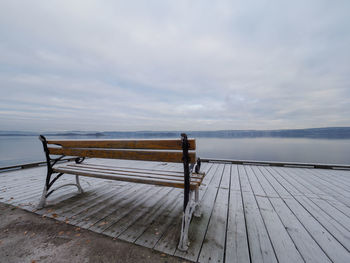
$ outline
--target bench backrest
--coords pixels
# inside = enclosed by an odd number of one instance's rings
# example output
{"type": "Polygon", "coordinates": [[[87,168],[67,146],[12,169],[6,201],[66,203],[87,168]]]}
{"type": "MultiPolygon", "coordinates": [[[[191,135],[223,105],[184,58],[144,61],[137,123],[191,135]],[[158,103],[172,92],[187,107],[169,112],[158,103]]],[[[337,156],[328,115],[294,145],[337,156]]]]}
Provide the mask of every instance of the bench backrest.
{"type": "Polygon", "coordinates": [[[196,154],[194,151],[196,147],[195,139],[188,139],[185,134],[182,139],[162,140],[46,140],[44,136],[40,136],[41,141],[46,142],[48,153],[52,155],[59,155],[98,158],[123,159],[133,160],[154,161],[169,162],[182,163],[185,150],[184,147],[184,142],[187,146],[188,156],[189,163],[196,163],[196,154]]]}

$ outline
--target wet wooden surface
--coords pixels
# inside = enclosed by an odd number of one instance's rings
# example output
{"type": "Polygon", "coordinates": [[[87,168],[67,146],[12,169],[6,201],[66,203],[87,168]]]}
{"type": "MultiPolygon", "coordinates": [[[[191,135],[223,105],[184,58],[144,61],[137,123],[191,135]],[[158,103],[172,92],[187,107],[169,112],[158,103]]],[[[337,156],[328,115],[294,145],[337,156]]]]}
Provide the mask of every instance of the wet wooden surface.
{"type": "MultiPolygon", "coordinates": [[[[45,167],[33,168],[9,172],[0,173],[0,202],[8,203],[39,214],[109,236],[193,261],[208,262],[350,262],[350,171],[272,167],[216,163],[203,163],[202,168],[207,174],[200,188],[200,197],[202,201],[202,217],[193,219],[190,227],[189,238],[191,243],[188,251],[184,253],[177,249],[182,215],[183,189],[85,177],[80,178],[85,193],[79,195],[73,187],[62,188],[49,197],[48,207],[41,210],[35,210],[43,188],[46,171],[45,167]]],[[[139,169],[182,171],[182,164],[116,160],[87,160],[86,163],[118,166],[124,169],[128,167],[139,169]]],[[[74,182],[74,175],[65,175],[57,181],[57,185],[74,182]]]]}

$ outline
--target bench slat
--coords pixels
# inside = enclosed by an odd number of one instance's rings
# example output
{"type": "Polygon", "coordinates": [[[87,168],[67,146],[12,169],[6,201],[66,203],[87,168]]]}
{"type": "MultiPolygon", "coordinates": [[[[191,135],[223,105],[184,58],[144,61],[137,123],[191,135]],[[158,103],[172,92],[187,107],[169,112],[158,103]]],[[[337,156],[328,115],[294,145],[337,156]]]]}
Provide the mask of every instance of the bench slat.
{"type": "MultiPolygon", "coordinates": [[[[65,148],[99,148],[122,149],[144,149],[167,150],[182,150],[181,140],[47,140],[48,144],[52,144],[59,145],[65,148]]],[[[189,150],[195,150],[196,146],[195,139],[188,139],[189,145],[189,150]]]]}
{"type": "MultiPolygon", "coordinates": [[[[73,156],[84,157],[107,158],[114,159],[124,159],[141,160],[148,161],[169,162],[182,163],[182,152],[171,152],[149,151],[138,151],[116,150],[111,150],[87,149],[63,148],[53,148],[49,147],[48,149],[50,154],[57,155],[73,156]]],[[[189,163],[196,163],[196,154],[192,151],[189,155],[189,163]]]]}
{"type": "MultiPolygon", "coordinates": [[[[181,178],[182,182],[184,180],[183,177],[184,179],[183,171],[181,174],[177,173],[175,173],[172,171],[158,171],[148,170],[150,171],[142,170],[136,170],[132,168],[112,168],[100,166],[88,165],[87,165],[83,163],[79,164],[68,164],[64,166],[59,166],[61,167],[72,168],[76,168],[89,170],[104,171],[119,172],[124,173],[137,174],[148,175],[146,174],[161,176],[167,176],[175,178],[181,178]]],[[[203,179],[203,175],[197,174],[192,174],[190,179],[197,179],[201,180],[203,179]]]]}
{"type": "MultiPolygon", "coordinates": [[[[165,180],[178,181],[183,183],[184,181],[183,177],[179,177],[165,174],[149,173],[135,173],[131,171],[109,170],[102,170],[90,168],[75,166],[77,167],[67,166],[61,166],[54,168],[54,170],[59,169],[63,169],[71,171],[77,171],[93,173],[97,173],[113,175],[119,175],[137,177],[147,178],[151,178],[165,180]]],[[[196,183],[201,183],[201,178],[195,177],[191,177],[191,182],[196,183]]]]}
{"type": "MultiPolygon", "coordinates": [[[[135,170],[144,171],[162,172],[165,170],[157,169],[152,168],[152,169],[147,168],[143,168],[126,166],[117,166],[108,164],[102,164],[88,163],[82,162],[84,163],[80,163],[80,165],[90,166],[97,167],[105,168],[118,169],[131,169],[137,171],[135,170]]],[[[179,171],[175,170],[173,171],[168,171],[166,172],[174,174],[178,174],[182,176],[184,175],[183,171],[179,171]]]]}
{"type": "MultiPolygon", "coordinates": [[[[53,168],[56,172],[72,174],[82,176],[92,177],[106,179],[115,180],[126,181],[130,182],[157,185],[172,187],[180,188],[184,188],[184,182],[177,181],[171,180],[165,180],[143,177],[128,176],[120,175],[116,175],[104,173],[92,172],[80,171],[68,169],[60,168],[53,168]]],[[[194,190],[199,184],[197,183],[191,182],[190,187],[194,190]]]]}

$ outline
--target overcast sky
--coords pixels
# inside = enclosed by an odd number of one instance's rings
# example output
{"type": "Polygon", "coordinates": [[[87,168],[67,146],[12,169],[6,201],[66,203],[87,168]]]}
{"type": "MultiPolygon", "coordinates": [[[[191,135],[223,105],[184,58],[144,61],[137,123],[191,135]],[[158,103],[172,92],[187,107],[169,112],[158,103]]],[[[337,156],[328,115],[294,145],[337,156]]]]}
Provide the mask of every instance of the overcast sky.
{"type": "Polygon", "coordinates": [[[2,0],[0,6],[0,130],[19,130],[42,131],[65,130],[206,130],[229,129],[270,129],[338,126],[350,126],[350,0],[303,0],[285,1],[281,0],[207,1],[200,0],[118,1],[30,1],[2,0]]]}

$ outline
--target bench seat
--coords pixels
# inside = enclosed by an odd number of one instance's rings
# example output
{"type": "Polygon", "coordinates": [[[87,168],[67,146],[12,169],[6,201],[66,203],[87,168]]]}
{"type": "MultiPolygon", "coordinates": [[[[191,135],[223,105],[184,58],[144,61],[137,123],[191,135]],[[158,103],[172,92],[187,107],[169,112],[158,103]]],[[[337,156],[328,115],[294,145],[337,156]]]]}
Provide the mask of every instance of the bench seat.
{"type": "Polygon", "coordinates": [[[196,143],[194,139],[188,139],[186,134],[181,134],[181,139],[131,140],[47,140],[42,134],[39,138],[43,145],[46,158],[47,168],[47,174],[43,191],[37,208],[44,208],[47,198],[55,191],[65,186],[76,186],[81,194],[83,191],[79,181],[79,177],[83,176],[145,184],[178,188],[182,188],[184,193],[183,198],[183,209],[182,222],[178,249],[184,251],[188,250],[188,236],[189,226],[193,215],[199,217],[200,215],[200,207],[199,188],[205,175],[200,169],[201,163],[200,158],[196,158],[196,143]],[[106,165],[99,163],[92,163],[96,158],[155,162],[164,163],[178,163],[183,165],[183,171],[175,171],[171,170],[136,168],[131,162],[129,167],[124,167],[117,164],[111,165],[106,165]],[[76,178],[76,183],[70,183],[53,188],[53,184],[64,174],[73,174],[76,178]],[[69,163],[62,165],[58,165],[58,162],[66,156],[70,156],[75,157],[75,163],[69,163]],[[84,162],[85,158],[93,158],[90,162],[84,162]]]}
{"type": "MultiPolygon", "coordinates": [[[[183,172],[159,170],[112,166],[108,165],[100,165],[84,163],[67,163],[69,164],[60,165],[53,168],[53,171],[59,173],[72,174],[80,176],[85,176],[106,179],[148,184],[166,186],[178,188],[184,188],[183,172]]],[[[192,173],[190,180],[190,189],[194,190],[199,187],[203,179],[204,175],[203,173],[197,173],[199,174],[192,173]]]]}

